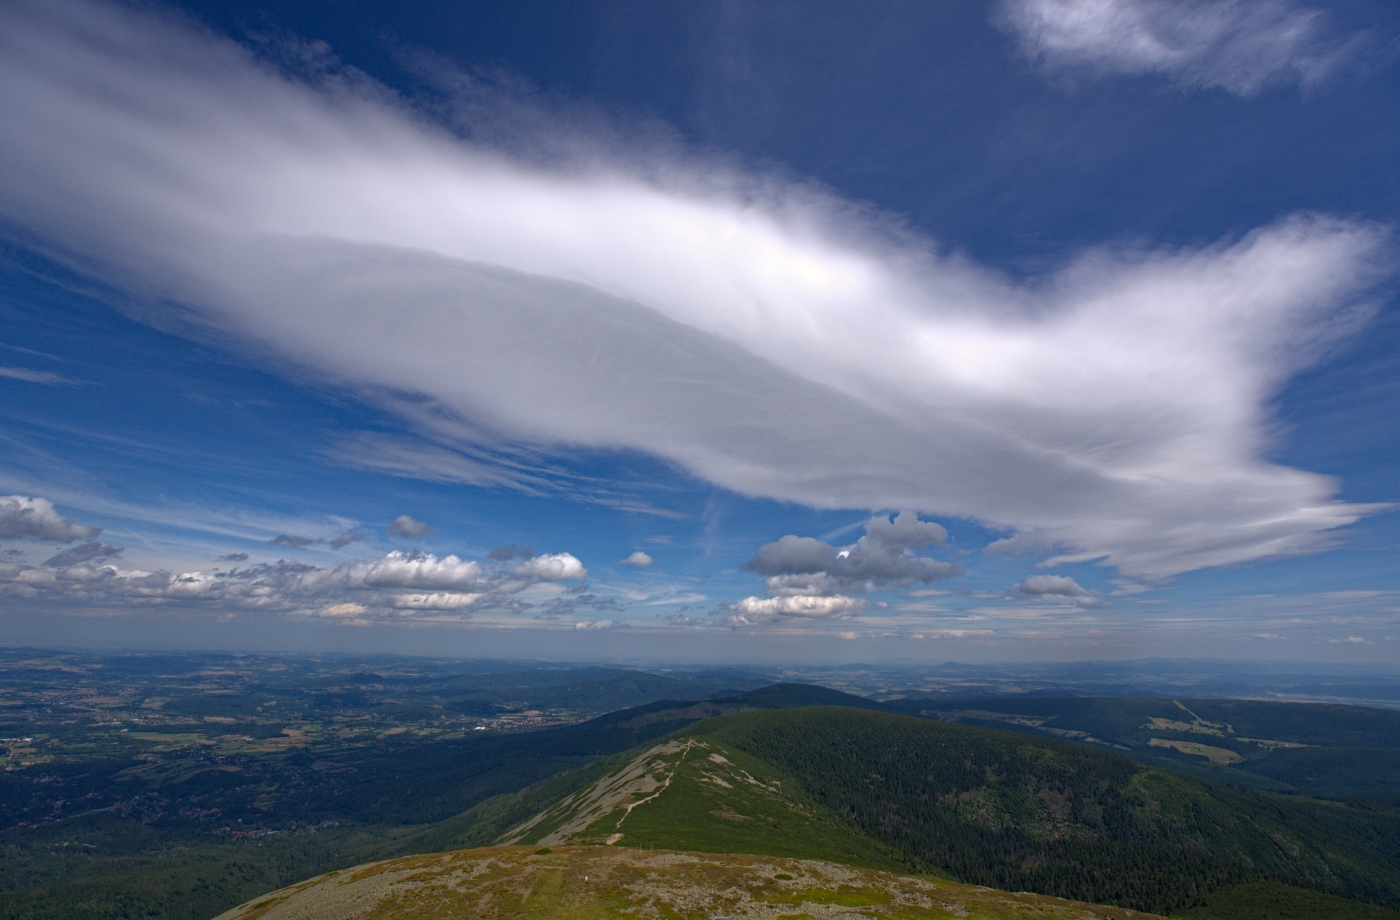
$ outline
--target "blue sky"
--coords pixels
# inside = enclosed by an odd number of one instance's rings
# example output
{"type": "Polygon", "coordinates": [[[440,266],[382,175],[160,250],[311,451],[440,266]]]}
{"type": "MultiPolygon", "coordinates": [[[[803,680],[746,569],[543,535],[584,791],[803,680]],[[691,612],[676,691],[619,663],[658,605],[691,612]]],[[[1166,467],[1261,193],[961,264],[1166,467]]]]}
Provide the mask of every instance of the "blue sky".
{"type": "Polygon", "coordinates": [[[1011,0],[962,4],[192,4],[18,3],[0,24],[0,156],[0,643],[363,650],[642,660],[1021,660],[1194,656],[1392,662],[1400,645],[1396,469],[1400,408],[1395,222],[1400,215],[1400,10],[1388,3],[1011,0]]]}

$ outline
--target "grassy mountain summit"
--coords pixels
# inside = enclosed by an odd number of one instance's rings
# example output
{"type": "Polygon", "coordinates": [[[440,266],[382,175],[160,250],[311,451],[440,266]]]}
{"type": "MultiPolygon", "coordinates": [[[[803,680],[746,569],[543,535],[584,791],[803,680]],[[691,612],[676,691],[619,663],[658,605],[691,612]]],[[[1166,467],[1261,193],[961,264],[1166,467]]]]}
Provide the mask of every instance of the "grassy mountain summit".
{"type": "Polygon", "coordinates": [[[931,920],[956,917],[968,920],[1150,920],[1149,915],[1029,894],[1015,894],[933,879],[903,876],[823,862],[742,855],[719,855],[597,847],[546,848],[499,847],[396,859],[329,874],[265,895],[219,916],[218,920],[371,920],[414,917],[470,917],[485,920],[598,920],[615,916],[645,920],[706,920],[741,917],[768,920],[931,920]]]}
{"type": "Polygon", "coordinates": [[[965,882],[1162,911],[1200,906],[1209,894],[1245,883],[1284,883],[1387,904],[1400,904],[1400,816],[1392,809],[1359,807],[1250,792],[1146,767],[1118,755],[1016,734],[841,706],[725,714],[690,725],[615,762],[611,770],[575,787],[505,835],[511,842],[584,842],[819,858],[890,869],[948,872],[965,882]]]}

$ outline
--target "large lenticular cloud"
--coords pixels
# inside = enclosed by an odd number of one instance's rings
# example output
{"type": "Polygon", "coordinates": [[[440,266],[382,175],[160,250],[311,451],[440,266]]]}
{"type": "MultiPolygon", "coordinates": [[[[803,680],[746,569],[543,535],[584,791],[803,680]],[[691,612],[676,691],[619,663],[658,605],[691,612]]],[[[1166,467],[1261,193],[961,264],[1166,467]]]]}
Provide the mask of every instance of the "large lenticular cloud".
{"type": "Polygon", "coordinates": [[[883,228],[845,203],[801,188],[690,162],[649,162],[645,171],[601,155],[547,168],[463,141],[394,102],[387,93],[308,85],[273,72],[236,44],[147,13],[77,1],[9,6],[0,31],[0,213],[11,232],[82,269],[367,393],[416,392],[472,427],[439,432],[445,443],[469,430],[548,450],[569,445],[647,450],[731,490],[827,508],[905,508],[975,519],[1017,533],[1010,543],[1054,548],[1066,559],[1102,559],[1131,575],[1157,579],[1195,568],[1310,550],[1324,531],[1351,523],[1371,508],[1337,502],[1329,478],[1264,462],[1265,404],[1280,383],[1365,318],[1364,294],[1377,277],[1384,236],[1374,227],[1301,215],[1217,246],[1190,251],[1089,255],[1059,276],[1026,288],[883,228]]]}

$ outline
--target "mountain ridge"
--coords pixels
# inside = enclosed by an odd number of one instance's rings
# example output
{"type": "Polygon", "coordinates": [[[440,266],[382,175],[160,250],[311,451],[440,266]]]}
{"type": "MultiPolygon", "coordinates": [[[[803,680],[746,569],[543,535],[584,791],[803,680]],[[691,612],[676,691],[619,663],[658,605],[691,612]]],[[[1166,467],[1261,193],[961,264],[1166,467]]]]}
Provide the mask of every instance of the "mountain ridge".
{"type": "Polygon", "coordinates": [[[1000,731],[890,714],[882,708],[818,707],[729,713],[697,722],[621,757],[501,836],[498,840],[580,842],[826,858],[903,871],[947,871],[963,881],[1160,911],[1200,906],[1209,892],[1260,880],[1395,905],[1400,899],[1394,837],[1400,826],[1398,815],[1253,793],[1142,766],[1116,754],[1000,731]]]}

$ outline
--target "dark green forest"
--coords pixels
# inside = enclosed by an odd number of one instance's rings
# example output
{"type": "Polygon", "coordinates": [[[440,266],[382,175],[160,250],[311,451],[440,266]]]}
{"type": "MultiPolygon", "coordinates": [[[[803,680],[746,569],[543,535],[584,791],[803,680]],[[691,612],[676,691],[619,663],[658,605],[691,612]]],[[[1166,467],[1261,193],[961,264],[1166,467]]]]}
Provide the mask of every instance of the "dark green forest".
{"type": "Polygon", "coordinates": [[[1164,767],[1232,785],[1325,798],[1400,801],[1400,711],[1345,705],[1247,700],[1131,697],[975,697],[931,706],[930,700],[902,699],[886,704],[893,711],[968,724],[994,727],[1121,752],[1145,764],[1164,767]],[[1172,742],[1205,745],[1194,754],[1169,748],[1172,742]]]}
{"type": "Polygon", "coordinates": [[[1400,905],[1400,810],[1390,806],[1329,803],[1234,788],[1140,765],[1126,757],[1008,732],[846,709],[825,707],[727,716],[687,729],[687,734],[717,738],[784,771],[817,801],[851,821],[871,837],[967,881],[1008,890],[1026,890],[1161,912],[1201,905],[1208,893],[1247,881],[1270,880],[1390,906],[1400,905]]]}

